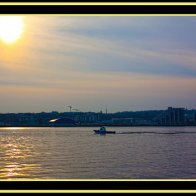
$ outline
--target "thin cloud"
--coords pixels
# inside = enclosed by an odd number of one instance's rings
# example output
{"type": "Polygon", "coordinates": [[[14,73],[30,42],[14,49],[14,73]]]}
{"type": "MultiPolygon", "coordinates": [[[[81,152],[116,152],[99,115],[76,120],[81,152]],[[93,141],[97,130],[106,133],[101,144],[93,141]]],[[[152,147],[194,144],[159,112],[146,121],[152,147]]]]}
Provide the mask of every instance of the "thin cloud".
{"type": "MultiPolygon", "coordinates": [[[[181,20],[172,17],[165,19],[157,17],[59,17],[32,17],[26,17],[26,31],[23,42],[12,50],[7,49],[5,58],[5,51],[0,53],[0,86],[3,96],[0,101],[8,100],[7,105],[2,106],[6,112],[6,106],[11,109],[8,103],[18,99],[18,107],[22,107],[22,100],[26,103],[25,105],[30,111],[35,102],[39,103],[34,109],[42,105],[46,108],[59,107],[64,101],[83,106],[84,110],[88,105],[95,109],[99,105],[109,104],[116,111],[122,103],[127,107],[132,107],[136,109],[140,107],[160,106],[167,107],[167,103],[178,103],[185,104],[186,102],[193,103],[195,95],[196,63],[195,57],[196,51],[189,39],[185,37],[185,28],[175,39],[175,26],[179,29],[185,26],[189,27],[189,24],[184,25],[189,19],[183,20],[182,27],[173,23],[181,20]],[[161,32],[161,29],[165,29],[169,32],[161,32]],[[166,25],[167,21],[171,25],[166,25]]],[[[195,29],[191,32],[186,32],[190,37],[194,36],[195,29]]],[[[192,18],[190,18],[190,25],[194,23],[192,18]]],[[[3,45],[0,45],[1,50],[5,49],[3,45]]]]}

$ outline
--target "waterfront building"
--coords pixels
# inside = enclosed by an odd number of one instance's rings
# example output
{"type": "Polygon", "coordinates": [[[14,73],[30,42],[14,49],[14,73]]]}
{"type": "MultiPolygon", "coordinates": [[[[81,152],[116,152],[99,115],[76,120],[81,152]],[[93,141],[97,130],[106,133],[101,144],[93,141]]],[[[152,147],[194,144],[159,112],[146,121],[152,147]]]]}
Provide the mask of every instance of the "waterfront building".
{"type": "Polygon", "coordinates": [[[135,124],[135,119],[133,118],[112,118],[111,121],[112,124],[117,125],[119,124],[120,126],[120,124],[125,125],[131,125],[135,124]]]}
{"type": "Polygon", "coordinates": [[[161,114],[158,118],[158,124],[161,125],[172,126],[176,126],[185,125],[185,121],[184,108],[176,108],[168,107],[168,109],[161,114]]]}
{"type": "Polygon", "coordinates": [[[53,119],[49,121],[50,125],[51,126],[55,126],[56,127],[61,126],[59,127],[64,126],[74,126],[76,124],[74,120],[67,118],[61,118],[57,119],[53,119]]]}
{"type": "Polygon", "coordinates": [[[84,123],[92,123],[99,122],[101,120],[101,116],[100,113],[88,112],[84,113],[77,113],[73,114],[72,118],[77,122],[84,123]]]}

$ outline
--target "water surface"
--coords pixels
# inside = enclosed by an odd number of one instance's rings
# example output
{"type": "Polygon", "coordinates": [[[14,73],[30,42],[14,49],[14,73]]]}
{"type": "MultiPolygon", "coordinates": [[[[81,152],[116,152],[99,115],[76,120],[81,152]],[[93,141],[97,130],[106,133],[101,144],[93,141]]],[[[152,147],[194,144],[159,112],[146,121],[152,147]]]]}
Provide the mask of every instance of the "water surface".
{"type": "Polygon", "coordinates": [[[70,128],[0,128],[0,179],[19,178],[76,179],[171,179],[196,179],[196,127],[107,127],[107,130],[116,131],[117,134],[99,135],[93,133],[93,130],[98,128],[86,127],[74,127],[70,128]]]}

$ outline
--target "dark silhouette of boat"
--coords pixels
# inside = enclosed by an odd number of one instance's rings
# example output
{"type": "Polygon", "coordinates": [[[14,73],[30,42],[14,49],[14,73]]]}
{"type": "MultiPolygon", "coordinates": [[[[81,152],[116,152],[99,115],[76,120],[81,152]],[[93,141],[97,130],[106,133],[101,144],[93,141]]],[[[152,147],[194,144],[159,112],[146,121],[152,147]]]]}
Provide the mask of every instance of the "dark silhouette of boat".
{"type": "Polygon", "coordinates": [[[106,131],[106,128],[104,127],[100,127],[100,129],[98,130],[93,130],[95,134],[114,134],[117,132],[113,131],[106,131]]]}

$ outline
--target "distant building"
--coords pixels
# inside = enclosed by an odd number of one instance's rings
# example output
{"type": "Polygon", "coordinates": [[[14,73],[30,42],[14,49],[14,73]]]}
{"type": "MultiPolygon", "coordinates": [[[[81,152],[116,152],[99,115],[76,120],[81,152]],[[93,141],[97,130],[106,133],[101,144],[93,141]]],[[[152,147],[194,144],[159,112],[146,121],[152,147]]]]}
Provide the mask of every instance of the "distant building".
{"type": "Polygon", "coordinates": [[[168,109],[161,114],[157,119],[159,125],[160,125],[172,126],[185,125],[185,121],[184,108],[176,108],[168,107],[168,109]]]}
{"type": "Polygon", "coordinates": [[[60,127],[65,126],[74,126],[76,124],[74,120],[67,118],[61,118],[57,119],[53,119],[49,121],[49,124],[52,126],[56,126],[60,127]]]}
{"type": "Polygon", "coordinates": [[[114,125],[118,124],[127,125],[131,125],[135,124],[135,119],[131,118],[112,118],[111,121],[111,123],[115,124],[114,125]]]}
{"type": "Polygon", "coordinates": [[[80,123],[92,123],[99,122],[101,118],[101,115],[98,113],[90,112],[86,112],[88,113],[76,113],[72,115],[74,116],[70,117],[77,122],[80,123]]]}
{"type": "Polygon", "coordinates": [[[19,121],[20,125],[25,126],[33,126],[38,124],[38,121],[37,120],[32,114],[28,113],[26,114],[20,114],[19,119],[19,121]]]}

